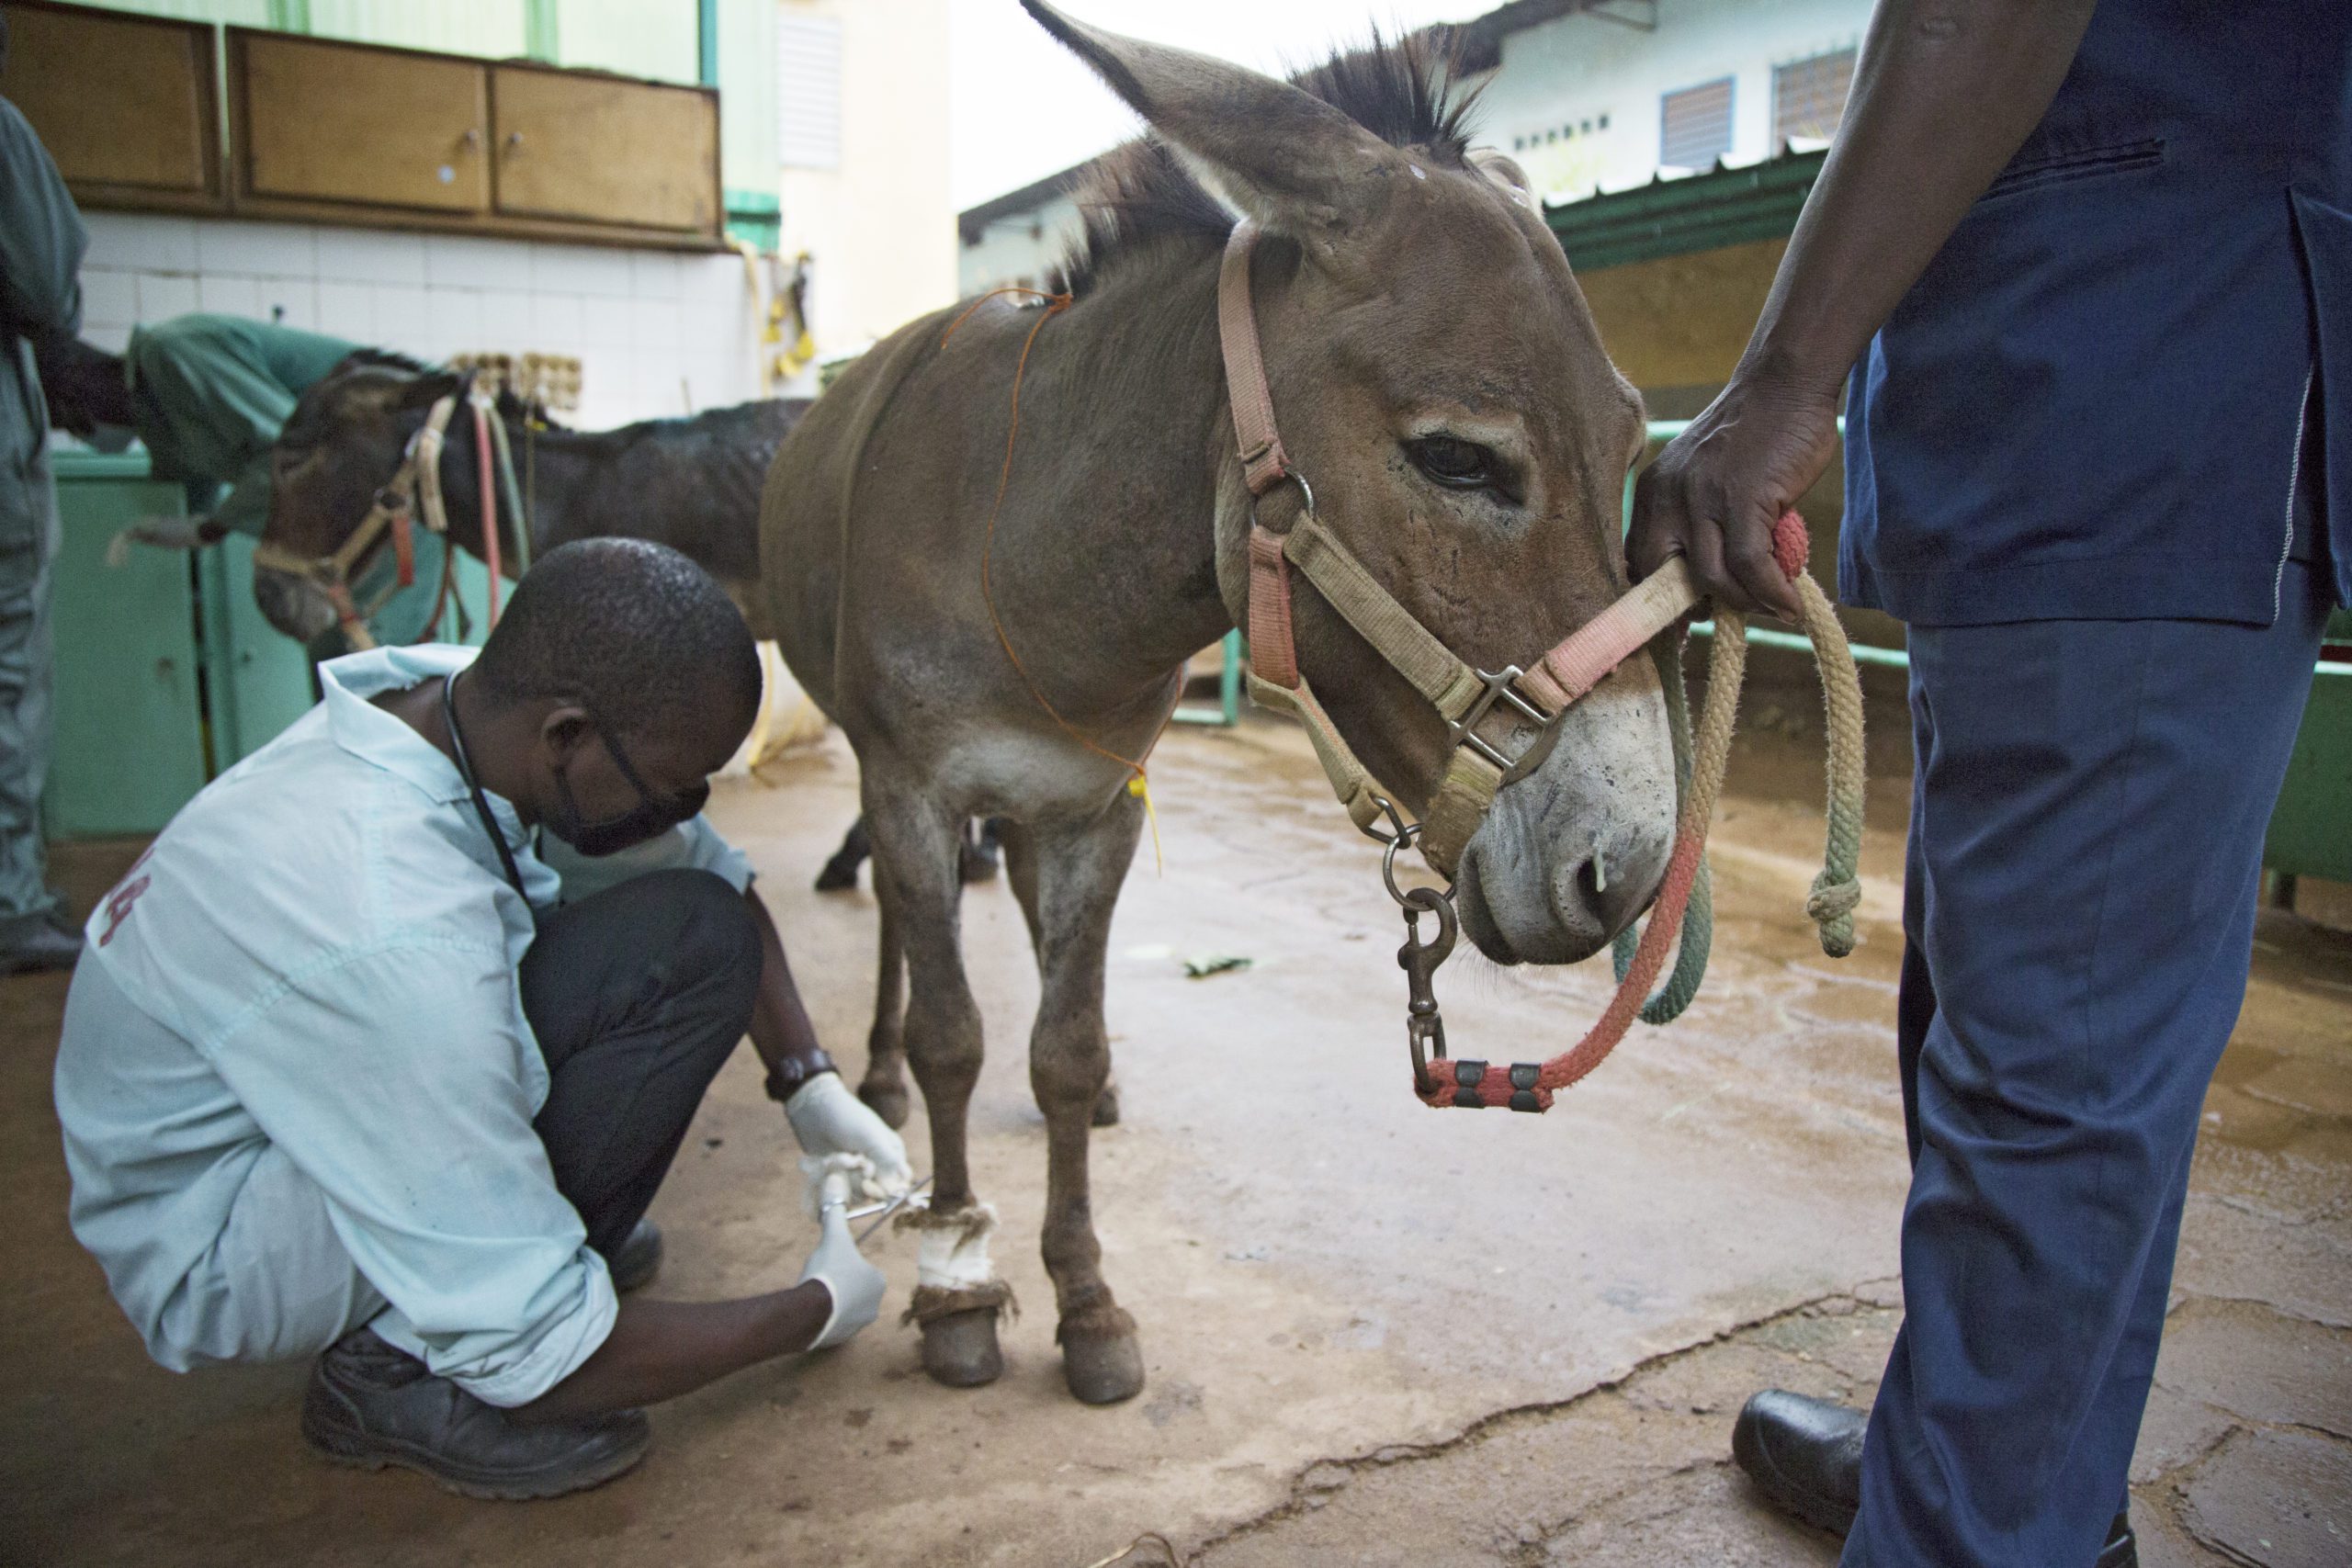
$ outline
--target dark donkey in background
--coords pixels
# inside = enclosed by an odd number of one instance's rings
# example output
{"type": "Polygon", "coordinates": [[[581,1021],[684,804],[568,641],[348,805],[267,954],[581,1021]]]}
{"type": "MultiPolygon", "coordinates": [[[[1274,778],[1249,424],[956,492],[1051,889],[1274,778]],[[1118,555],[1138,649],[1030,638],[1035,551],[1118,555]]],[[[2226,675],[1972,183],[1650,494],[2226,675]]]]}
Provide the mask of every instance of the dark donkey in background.
{"type": "MultiPolygon", "coordinates": [[[[742,608],[756,637],[773,639],[759,592],[759,508],[766,471],[780,444],[809,406],[808,399],[770,400],[589,433],[553,424],[540,409],[502,390],[495,406],[519,468],[528,470],[528,558],[517,549],[517,520],[502,505],[498,519],[503,561],[511,566],[572,540],[601,536],[645,537],[677,548],[712,574],[742,608]]],[[[355,353],[303,396],[273,448],[271,505],[264,540],[293,555],[322,559],[352,536],[438,399],[458,390],[462,378],[386,351],[355,353]]],[[[307,645],[336,626],[336,610],[318,583],[297,573],[255,567],[254,597],[271,625],[307,645]]],[[[451,532],[459,548],[481,556],[481,472],[463,411],[450,424],[440,476],[451,532]]],[[[820,890],[851,889],[871,848],[861,818],[817,880],[820,890]]],[[[994,832],[985,826],[966,839],[962,873],[967,882],[992,878],[999,863],[994,832]]],[[[355,581],[379,570],[389,539],[352,569],[355,581]]],[[[900,1100],[894,1125],[907,1115],[900,1100]]]]}
{"type": "MultiPolygon", "coordinates": [[[[520,480],[527,471],[528,558],[576,538],[637,536],[672,546],[705,568],[734,596],[759,638],[774,637],[757,607],[759,501],[767,468],[783,439],[809,406],[806,400],[770,400],[593,433],[548,423],[540,411],[503,391],[495,413],[507,430],[520,480]]],[[[460,389],[462,378],[379,350],[353,354],[302,397],[273,448],[270,513],[264,541],[293,556],[325,558],[350,538],[438,400],[460,389]]],[[[482,552],[481,476],[469,423],[462,408],[450,424],[440,476],[455,544],[479,557],[482,552]]],[[[307,644],[336,626],[335,609],[318,583],[298,573],[256,567],[254,590],[262,611],[276,627],[307,644]]],[[[511,570],[519,558],[516,518],[499,506],[501,556],[511,570]]],[[[374,558],[353,564],[354,581],[379,564],[374,558]]]]}

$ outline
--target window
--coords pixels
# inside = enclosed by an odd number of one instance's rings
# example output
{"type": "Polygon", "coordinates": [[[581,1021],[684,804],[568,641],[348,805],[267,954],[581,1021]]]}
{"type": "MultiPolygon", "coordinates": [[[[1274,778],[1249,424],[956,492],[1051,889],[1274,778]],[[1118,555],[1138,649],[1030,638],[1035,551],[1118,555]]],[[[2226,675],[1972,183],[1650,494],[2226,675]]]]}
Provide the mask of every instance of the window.
{"type": "Polygon", "coordinates": [[[1660,164],[1664,166],[1696,170],[1708,168],[1731,150],[1732,136],[1733,78],[1727,77],[1665,95],[1662,100],[1660,164]]]}
{"type": "Polygon", "coordinates": [[[835,170],[841,164],[842,23],[836,18],[780,16],[776,22],[778,37],[778,160],[786,167],[835,170]]]}
{"type": "Polygon", "coordinates": [[[1848,48],[1776,67],[1773,75],[1774,111],[1772,141],[1775,151],[1792,138],[1826,140],[1835,134],[1848,96],[1856,61],[1855,50],[1848,48]]]}

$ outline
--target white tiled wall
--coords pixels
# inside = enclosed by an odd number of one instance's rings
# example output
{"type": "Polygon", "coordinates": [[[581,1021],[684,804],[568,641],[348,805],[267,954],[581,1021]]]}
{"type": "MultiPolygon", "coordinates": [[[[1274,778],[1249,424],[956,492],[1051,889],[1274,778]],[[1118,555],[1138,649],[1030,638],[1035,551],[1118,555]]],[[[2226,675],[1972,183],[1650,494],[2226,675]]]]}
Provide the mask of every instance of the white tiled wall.
{"type": "Polygon", "coordinates": [[[254,317],[437,359],[458,352],[537,352],[578,356],[583,365],[582,407],[568,419],[587,429],[736,403],[757,396],[757,308],[739,257],[458,236],[417,235],[310,225],[94,212],[84,215],[92,237],[83,276],[85,336],[119,351],[134,325],[201,310],[254,317]]]}

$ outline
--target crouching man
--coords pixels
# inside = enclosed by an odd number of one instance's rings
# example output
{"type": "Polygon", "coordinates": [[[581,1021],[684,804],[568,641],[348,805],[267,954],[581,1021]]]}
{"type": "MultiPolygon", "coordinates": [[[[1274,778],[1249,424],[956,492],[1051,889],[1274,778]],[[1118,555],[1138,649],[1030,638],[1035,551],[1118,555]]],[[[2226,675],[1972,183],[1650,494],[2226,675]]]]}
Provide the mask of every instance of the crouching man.
{"type": "Polygon", "coordinates": [[[772,1357],[842,1343],[876,1317],[884,1280],[857,1252],[837,1202],[796,1286],[724,1303],[619,1301],[658,1262],[659,1236],[643,1219],[708,1085],[748,1025],[805,1152],[865,1156],[888,1186],[907,1180],[903,1145],[845,1089],[815,1041],[745,863],[699,816],[708,784],[752,724],[761,683],[752,638],[722,591],[682,555],[644,542],[597,539],[550,552],[526,578],[484,649],[384,649],[322,666],[323,703],[186,807],[91,919],[67,1010],[54,1086],[74,1184],[72,1224],[154,1358],[169,1369],[317,1355],[300,1424],[316,1451],[359,1466],[405,1465],[469,1495],[538,1498],[599,1483],[642,1457],[650,1431],[641,1409],[772,1357]]]}

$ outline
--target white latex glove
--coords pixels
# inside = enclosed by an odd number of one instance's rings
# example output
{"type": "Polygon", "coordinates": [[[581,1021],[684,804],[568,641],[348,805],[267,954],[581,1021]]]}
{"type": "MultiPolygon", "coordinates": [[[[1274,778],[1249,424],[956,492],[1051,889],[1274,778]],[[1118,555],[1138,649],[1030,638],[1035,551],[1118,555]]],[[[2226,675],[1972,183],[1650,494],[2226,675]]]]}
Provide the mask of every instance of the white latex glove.
{"type": "Polygon", "coordinates": [[[786,1113],[804,1155],[815,1159],[833,1155],[853,1155],[863,1158],[874,1168],[866,1196],[877,1199],[897,1198],[909,1190],[914,1179],[902,1138],[849,1090],[837,1073],[827,1070],[808,1080],[785,1104],[786,1113]]]}
{"type": "Polygon", "coordinates": [[[861,1257],[846,1219],[851,1181],[847,1173],[836,1170],[824,1176],[820,1191],[820,1239],[799,1277],[802,1283],[814,1280],[823,1283],[831,1298],[831,1310],[823,1329],[808,1348],[822,1350],[846,1342],[877,1318],[887,1284],[883,1272],[861,1257]]]}

